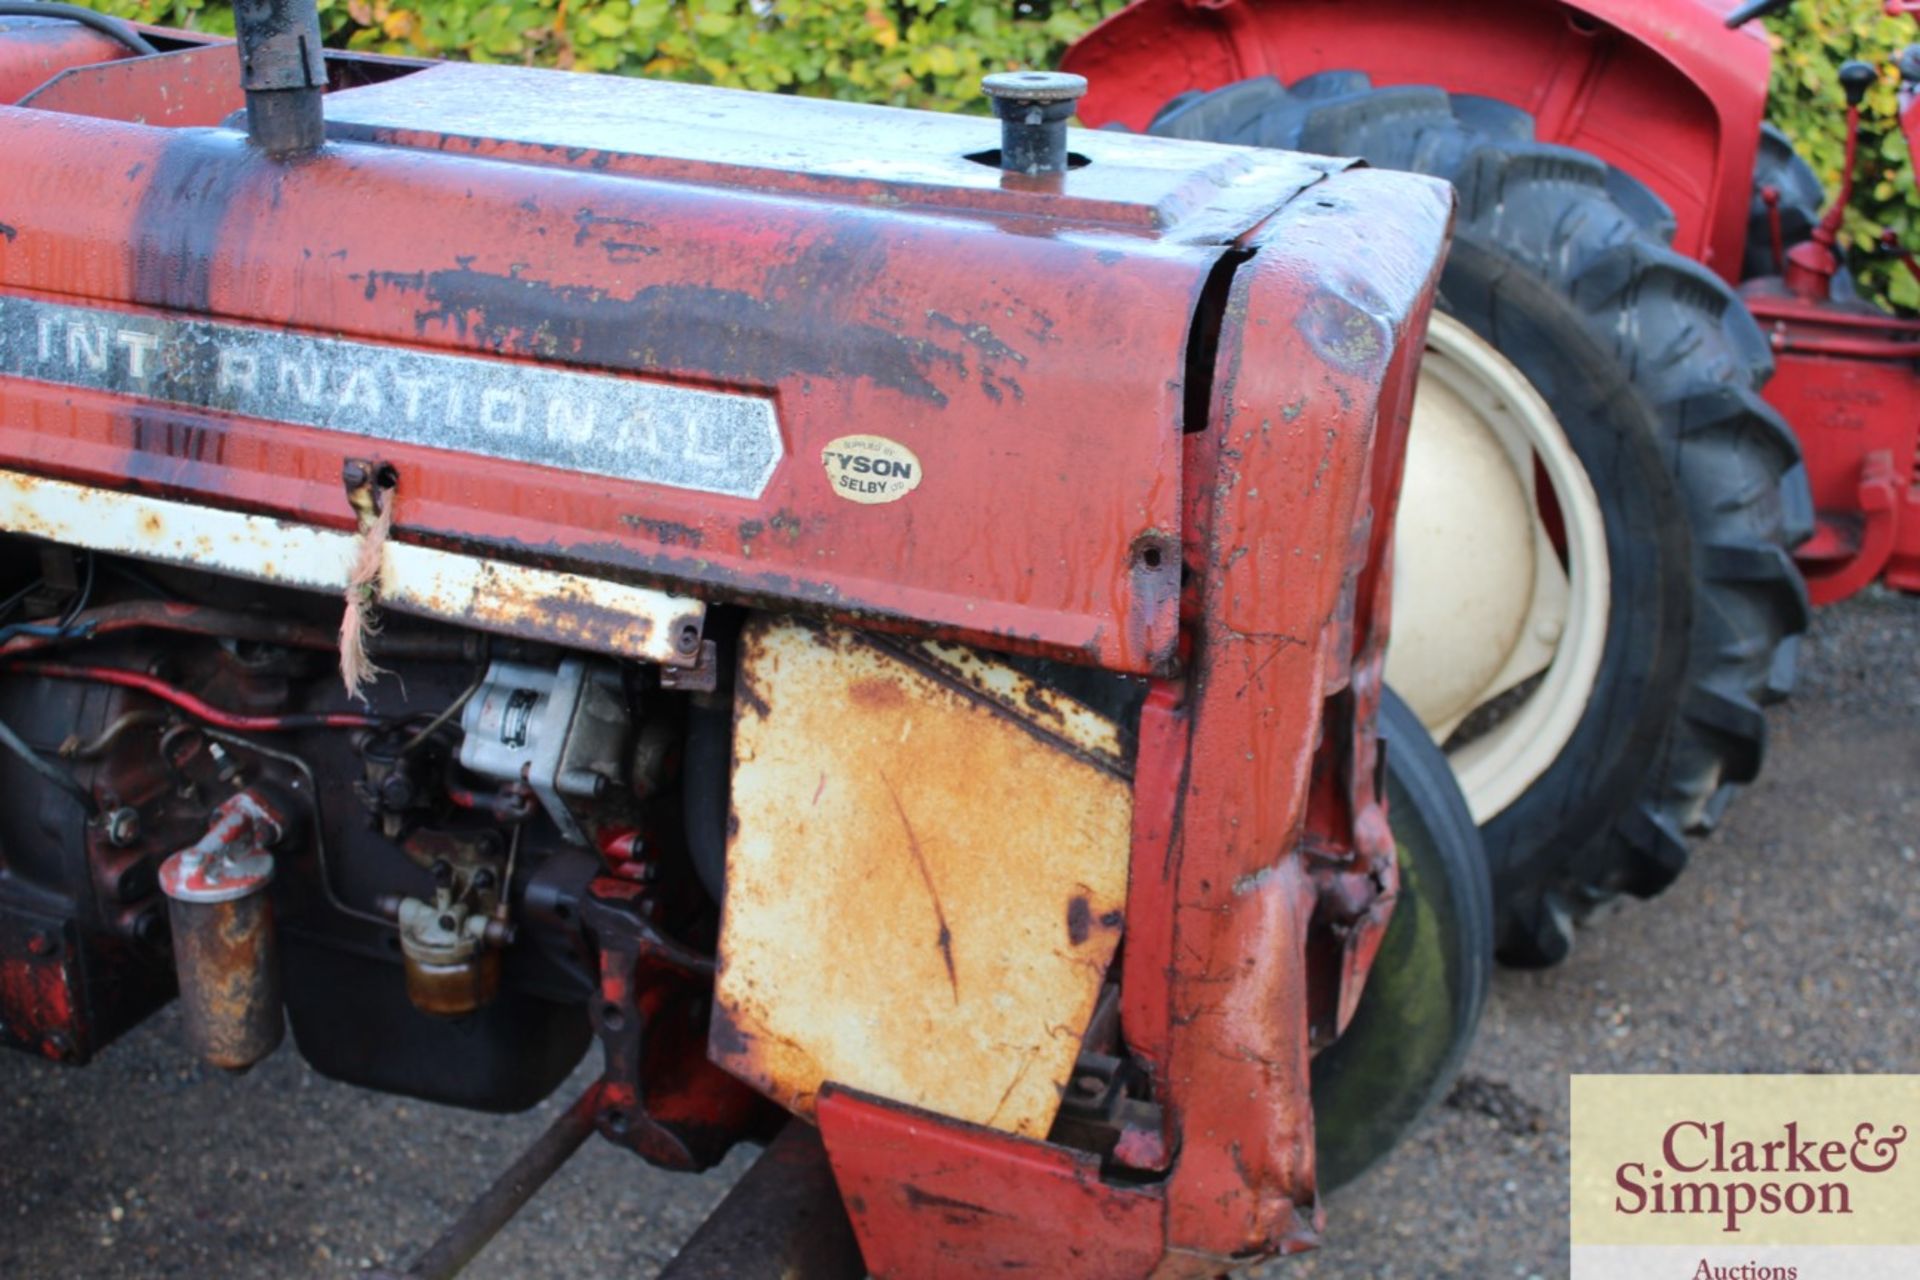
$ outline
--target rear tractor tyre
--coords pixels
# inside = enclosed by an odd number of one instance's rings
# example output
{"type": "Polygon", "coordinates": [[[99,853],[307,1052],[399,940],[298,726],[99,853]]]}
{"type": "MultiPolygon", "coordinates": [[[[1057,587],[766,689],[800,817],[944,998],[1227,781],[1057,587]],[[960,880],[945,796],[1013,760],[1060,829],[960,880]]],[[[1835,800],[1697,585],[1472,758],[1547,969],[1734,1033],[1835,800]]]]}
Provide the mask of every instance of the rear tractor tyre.
{"type": "Polygon", "coordinates": [[[1783,250],[1810,238],[1827,198],[1817,173],[1797,153],[1788,137],[1771,123],[1763,124],[1756,159],[1742,276],[1746,279],[1783,274],[1785,264],[1776,260],[1773,248],[1773,212],[1769,210],[1764,193],[1771,188],[1776,198],[1783,250]]]}
{"type": "Polygon", "coordinates": [[[1389,815],[1399,852],[1400,891],[1395,910],[1358,1007],[1345,1033],[1313,1060],[1312,1079],[1320,1189],[1328,1192],[1351,1181],[1387,1153],[1452,1086],[1476,1031],[1492,968],[1493,912],[1484,846],[1444,756],[1408,706],[1389,691],[1383,708],[1381,729],[1386,748],[1389,815]]]}
{"type": "MultiPolygon", "coordinates": [[[[1810,238],[1828,202],[1828,195],[1811,165],[1797,153],[1790,139],[1773,124],[1763,124],[1755,162],[1746,251],[1742,271],[1742,281],[1785,274],[1784,253],[1810,238]],[[1765,192],[1771,190],[1775,196],[1780,232],[1780,254],[1776,256],[1774,242],[1774,212],[1768,208],[1765,192]]],[[[1860,297],[1853,273],[1844,264],[1832,280],[1832,300],[1845,303],[1859,303],[1860,297]]]]}
{"type": "Polygon", "coordinates": [[[1788,692],[1808,606],[1788,551],[1811,531],[1812,508],[1796,442],[1759,393],[1772,361],[1761,330],[1723,280],[1667,247],[1673,218],[1645,185],[1585,153],[1534,142],[1532,118],[1507,104],[1416,85],[1375,89],[1360,72],[1325,72],[1287,87],[1268,77],[1174,98],[1150,127],[1154,134],[1349,156],[1451,180],[1459,191],[1459,214],[1418,393],[1400,518],[1390,677],[1446,749],[1489,848],[1501,959],[1530,967],[1558,962],[1570,948],[1573,922],[1616,894],[1654,895],[1685,867],[1689,834],[1711,829],[1739,786],[1757,775],[1766,739],[1762,707],[1788,692]]]}

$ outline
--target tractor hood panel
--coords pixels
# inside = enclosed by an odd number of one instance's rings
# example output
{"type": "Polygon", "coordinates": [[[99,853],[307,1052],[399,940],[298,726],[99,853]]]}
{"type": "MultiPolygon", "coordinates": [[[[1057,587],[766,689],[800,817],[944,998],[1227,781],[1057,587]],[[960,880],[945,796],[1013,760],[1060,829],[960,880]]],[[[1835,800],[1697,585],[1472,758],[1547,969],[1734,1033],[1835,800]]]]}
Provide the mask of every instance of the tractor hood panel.
{"type": "Polygon", "coordinates": [[[1073,167],[1065,181],[1005,174],[996,165],[1000,126],[991,118],[623,78],[465,64],[447,65],[330,96],[327,101],[328,136],[554,166],[684,181],[722,189],[816,196],[857,204],[939,210],[992,218],[1036,218],[1053,227],[1098,226],[1183,244],[1229,243],[1293,193],[1346,162],[1299,154],[1179,142],[1127,133],[1074,131],[1070,148],[1073,167]]]}
{"type": "Polygon", "coordinates": [[[657,84],[496,69],[446,68],[329,96],[332,144],[310,159],[276,163],[229,129],[171,129],[0,107],[7,176],[0,217],[0,468],[338,529],[355,526],[340,478],[349,460],[397,472],[395,537],[497,561],[716,598],[799,607],[869,625],[914,624],[971,640],[1145,673],[1170,663],[1177,627],[1182,437],[1188,347],[1208,279],[1228,247],[1340,163],[1103,134],[1073,135],[1084,166],[1051,181],[1009,175],[967,157],[997,142],[994,122],[657,84]]]}

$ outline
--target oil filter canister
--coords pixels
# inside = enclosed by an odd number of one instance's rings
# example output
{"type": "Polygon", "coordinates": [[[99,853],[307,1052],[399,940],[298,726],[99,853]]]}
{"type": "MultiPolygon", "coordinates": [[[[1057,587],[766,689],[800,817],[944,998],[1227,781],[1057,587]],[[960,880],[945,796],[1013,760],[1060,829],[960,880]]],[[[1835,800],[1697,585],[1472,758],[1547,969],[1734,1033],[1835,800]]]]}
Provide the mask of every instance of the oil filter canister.
{"type": "Polygon", "coordinates": [[[170,856],[161,867],[160,882],[168,901],[178,983],[190,1041],[206,1062],[224,1069],[242,1071],[274,1051],[283,1037],[283,1009],[273,913],[268,891],[275,865],[267,848],[278,842],[285,827],[277,808],[251,788],[232,796],[215,811],[208,833],[199,842],[170,856]]]}

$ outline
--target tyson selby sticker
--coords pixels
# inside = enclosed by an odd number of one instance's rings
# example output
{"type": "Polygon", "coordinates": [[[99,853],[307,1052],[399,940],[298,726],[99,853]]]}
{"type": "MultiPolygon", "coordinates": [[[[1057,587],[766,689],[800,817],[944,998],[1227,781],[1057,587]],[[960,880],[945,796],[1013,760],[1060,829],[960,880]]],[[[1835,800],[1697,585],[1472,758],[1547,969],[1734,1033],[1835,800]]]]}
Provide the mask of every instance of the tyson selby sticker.
{"type": "Polygon", "coordinates": [[[849,435],[830,441],[822,450],[823,465],[830,483],[839,496],[862,505],[896,502],[919,486],[923,473],[919,458],[904,445],[885,437],[870,435],[849,435]]]}

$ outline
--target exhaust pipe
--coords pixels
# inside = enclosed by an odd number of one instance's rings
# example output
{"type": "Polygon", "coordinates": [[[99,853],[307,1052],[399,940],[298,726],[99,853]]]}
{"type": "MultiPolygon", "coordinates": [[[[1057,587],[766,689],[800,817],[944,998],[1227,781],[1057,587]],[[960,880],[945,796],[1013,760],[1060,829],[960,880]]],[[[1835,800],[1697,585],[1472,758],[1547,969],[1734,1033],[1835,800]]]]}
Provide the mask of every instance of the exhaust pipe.
{"type": "Polygon", "coordinates": [[[249,137],[255,146],[278,160],[314,152],[325,140],[322,100],[327,78],[315,0],[234,0],[233,8],[246,103],[249,137]]]}

